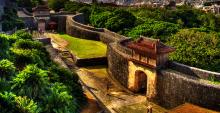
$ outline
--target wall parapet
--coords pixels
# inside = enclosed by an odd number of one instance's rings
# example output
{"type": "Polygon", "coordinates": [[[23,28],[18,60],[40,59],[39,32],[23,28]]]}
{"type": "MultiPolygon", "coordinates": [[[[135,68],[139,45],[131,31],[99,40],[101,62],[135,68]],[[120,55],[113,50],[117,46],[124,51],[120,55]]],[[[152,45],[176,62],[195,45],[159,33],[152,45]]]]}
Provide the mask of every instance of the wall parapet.
{"type": "Polygon", "coordinates": [[[175,70],[183,73],[186,74],[197,77],[203,79],[209,80],[210,78],[214,77],[214,79],[219,80],[220,80],[220,73],[210,71],[201,69],[199,68],[193,67],[186,65],[175,62],[169,62],[168,65],[169,63],[169,68],[171,68],[175,70]]]}
{"type": "Polygon", "coordinates": [[[67,17],[67,21],[66,23],[67,27],[66,28],[67,34],[83,38],[94,40],[98,40],[102,41],[102,42],[107,44],[118,41],[122,39],[127,39],[127,37],[121,35],[114,32],[108,30],[104,28],[97,28],[87,25],[84,24],[84,15],[81,13],[77,14],[76,15],[67,17]]]}

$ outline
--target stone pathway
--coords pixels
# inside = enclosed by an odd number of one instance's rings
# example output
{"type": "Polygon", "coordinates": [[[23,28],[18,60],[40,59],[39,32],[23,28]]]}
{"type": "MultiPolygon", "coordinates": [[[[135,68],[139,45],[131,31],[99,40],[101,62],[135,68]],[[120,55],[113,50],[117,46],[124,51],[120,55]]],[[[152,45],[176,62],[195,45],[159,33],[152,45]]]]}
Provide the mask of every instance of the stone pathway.
{"type": "MultiPolygon", "coordinates": [[[[102,102],[102,103],[109,111],[106,112],[117,113],[121,112],[119,111],[120,108],[125,106],[129,106],[142,103],[142,105],[146,103],[146,97],[143,95],[132,95],[122,91],[112,84],[110,82],[107,78],[107,75],[106,78],[101,78],[95,75],[95,73],[90,72],[87,70],[83,69],[79,69],[77,72],[79,76],[83,83],[85,83],[86,87],[88,87],[91,92],[95,95],[98,100],[102,102]],[[107,91],[107,84],[109,85],[108,88],[109,87],[107,91]]],[[[159,113],[164,113],[166,110],[163,108],[156,106],[158,105],[152,105],[157,109],[159,108],[161,112],[159,113]]],[[[144,109],[146,109],[142,107],[142,111],[144,109]]]]}

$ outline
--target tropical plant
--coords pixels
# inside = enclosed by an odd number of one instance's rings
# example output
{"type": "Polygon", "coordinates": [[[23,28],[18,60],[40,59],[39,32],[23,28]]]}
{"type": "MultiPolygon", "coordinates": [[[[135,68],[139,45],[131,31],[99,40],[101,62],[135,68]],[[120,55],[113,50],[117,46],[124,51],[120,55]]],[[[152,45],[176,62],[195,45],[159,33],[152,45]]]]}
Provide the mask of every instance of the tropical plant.
{"type": "Polygon", "coordinates": [[[44,66],[44,63],[41,58],[41,52],[35,49],[30,50],[28,49],[21,49],[11,48],[10,51],[11,49],[11,53],[13,57],[13,59],[15,63],[15,65],[20,67],[21,68],[22,68],[29,64],[36,64],[40,66],[44,66]]]}
{"type": "Polygon", "coordinates": [[[13,63],[6,59],[2,59],[4,60],[0,60],[0,78],[2,78],[8,80],[15,75],[16,68],[13,63]]]}
{"type": "Polygon", "coordinates": [[[41,42],[37,41],[29,40],[30,39],[25,40],[23,39],[19,39],[21,40],[17,40],[13,45],[15,48],[20,49],[32,49],[43,50],[43,44],[41,42]]]}
{"type": "Polygon", "coordinates": [[[65,4],[65,2],[69,1],[67,0],[48,0],[48,3],[49,7],[56,11],[58,11],[63,8],[64,8],[65,4]]]}
{"type": "Polygon", "coordinates": [[[178,62],[183,63],[188,65],[197,67],[209,70],[216,71],[220,72],[220,41],[217,33],[213,32],[209,33],[197,31],[192,29],[183,29],[178,32],[178,33],[171,37],[167,43],[169,45],[176,48],[176,51],[172,54],[170,55],[170,59],[178,62]]]}
{"type": "Polygon", "coordinates": [[[26,97],[17,96],[11,92],[3,92],[5,93],[0,93],[0,109],[1,113],[38,113],[42,110],[38,107],[37,103],[36,103],[32,100],[26,97]]]}
{"type": "Polygon", "coordinates": [[[40,69],[35,65],[28,65],[25,69],[18,74],[12,81],[12,90],[16,92],[16,94],[23,96],[26,96],[30,98],[36,100],[34,99],[39,99],[43,98],[43,95],[45,95],[49,80],[48,76],[47,71],[40,69]]]}
{"type": "Polygon", "coordinates": [[[52,79],[52,82],[58,82],[62,83],[67,87],[71,94],[72,95],[76,98],[76,102],[81,105],[83,105],[86,101],[85,95],[84,95],[81,84],[79,83],[79,79],[76,73],[71,72],[68,70],[64,68],[54,65],[49,68],[49,74],[48,74],[50,78],[51,81],[52,79]]]}
{"type": "Polygon", "coordinates": [[[7,39],[7,35],[1,34],[0,35],[0,59],[7,58],[8,56],[9,43],[7,39]]]}
{"type": "Polygon", "coordinates": [[[45,109],[43,109],[47,112],[52,113],[74,113],[76,112],[78,107],[76,102],[74,98],[68,93],[68,90],[66,86],[61,83],[55,83],[51,85],[50,90],[50,94],[45,97],[46,100],[44,101],[46,102],[45,105],[45,109]]]}
{"type": "Polygon", "coordinates": [[[166,38],[172,34],[177,32],[179,30],[180,26],[176,24],[171,23],[162,21],[157,21],[150,19],[149,19],[145,21],[145,23],[133,28],[128,34],[128,36],[135,38],[139,37],[141,35],[150,37],[159,38],[163,40],[163,41],[167,39],[166,38]]]}

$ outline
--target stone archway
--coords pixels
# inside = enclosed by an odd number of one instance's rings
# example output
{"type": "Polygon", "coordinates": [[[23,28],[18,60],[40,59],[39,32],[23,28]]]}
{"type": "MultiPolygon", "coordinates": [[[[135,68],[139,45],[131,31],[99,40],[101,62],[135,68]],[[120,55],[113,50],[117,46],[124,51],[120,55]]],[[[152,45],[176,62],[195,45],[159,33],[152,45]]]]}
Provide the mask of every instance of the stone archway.
{"type": "Polygon", "coordinates": [[[39,20],[38,21],[38,30],[41,31],[45,31],[46,25],[46,20],[41,19],[39,20]]]}
{"type": "MultiPolygon", "coordinates": [[[[146,91],[145,91],[147,98],[151,99],[155,97],[157,93],[156,90],[156,81],[157,71],[154,69],[148,68],[148,67],[137,64],[133,63],[135,62],[129,61],[128,64],[129,67],[128,68],[129,73],[128,80],[128,89],[134,92],[136,92],[138,88],[137,89],[138,85],[138,81],[142,81],[138,78],[135,77],[140,77],[136,75],[141,75],[142,77],[145,73],[146,81],[146,82],[141,82],[142,85],[142,83],[144,84],[146,83],[146,91]]],[[[143,79],[145,79],[144,77],[143,79]]]]}
{"type": "Polygon", "coordinates": [[[135,81],[134,90],[136,93],[140,93],[145,94],[147,90],[147,75],[142,71],[139,70],[135,71],[135,81]]]}

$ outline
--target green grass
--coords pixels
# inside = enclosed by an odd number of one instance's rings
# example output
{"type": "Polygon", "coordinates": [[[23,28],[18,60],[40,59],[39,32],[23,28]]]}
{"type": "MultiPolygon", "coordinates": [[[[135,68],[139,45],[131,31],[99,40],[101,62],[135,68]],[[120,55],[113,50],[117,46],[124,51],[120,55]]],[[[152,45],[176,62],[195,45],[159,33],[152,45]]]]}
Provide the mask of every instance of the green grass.
{"type": "Polygon", "coordinates": [[[90,58],[101,57],[106,56],[106,54],[107,46],[101,42],[97,41],[82,39],[73,37],[66,34],[56,34],[60,37],[64,39],[68,42],[67,48],[73,52],[77,57],[82,58],[90,58]]]}

